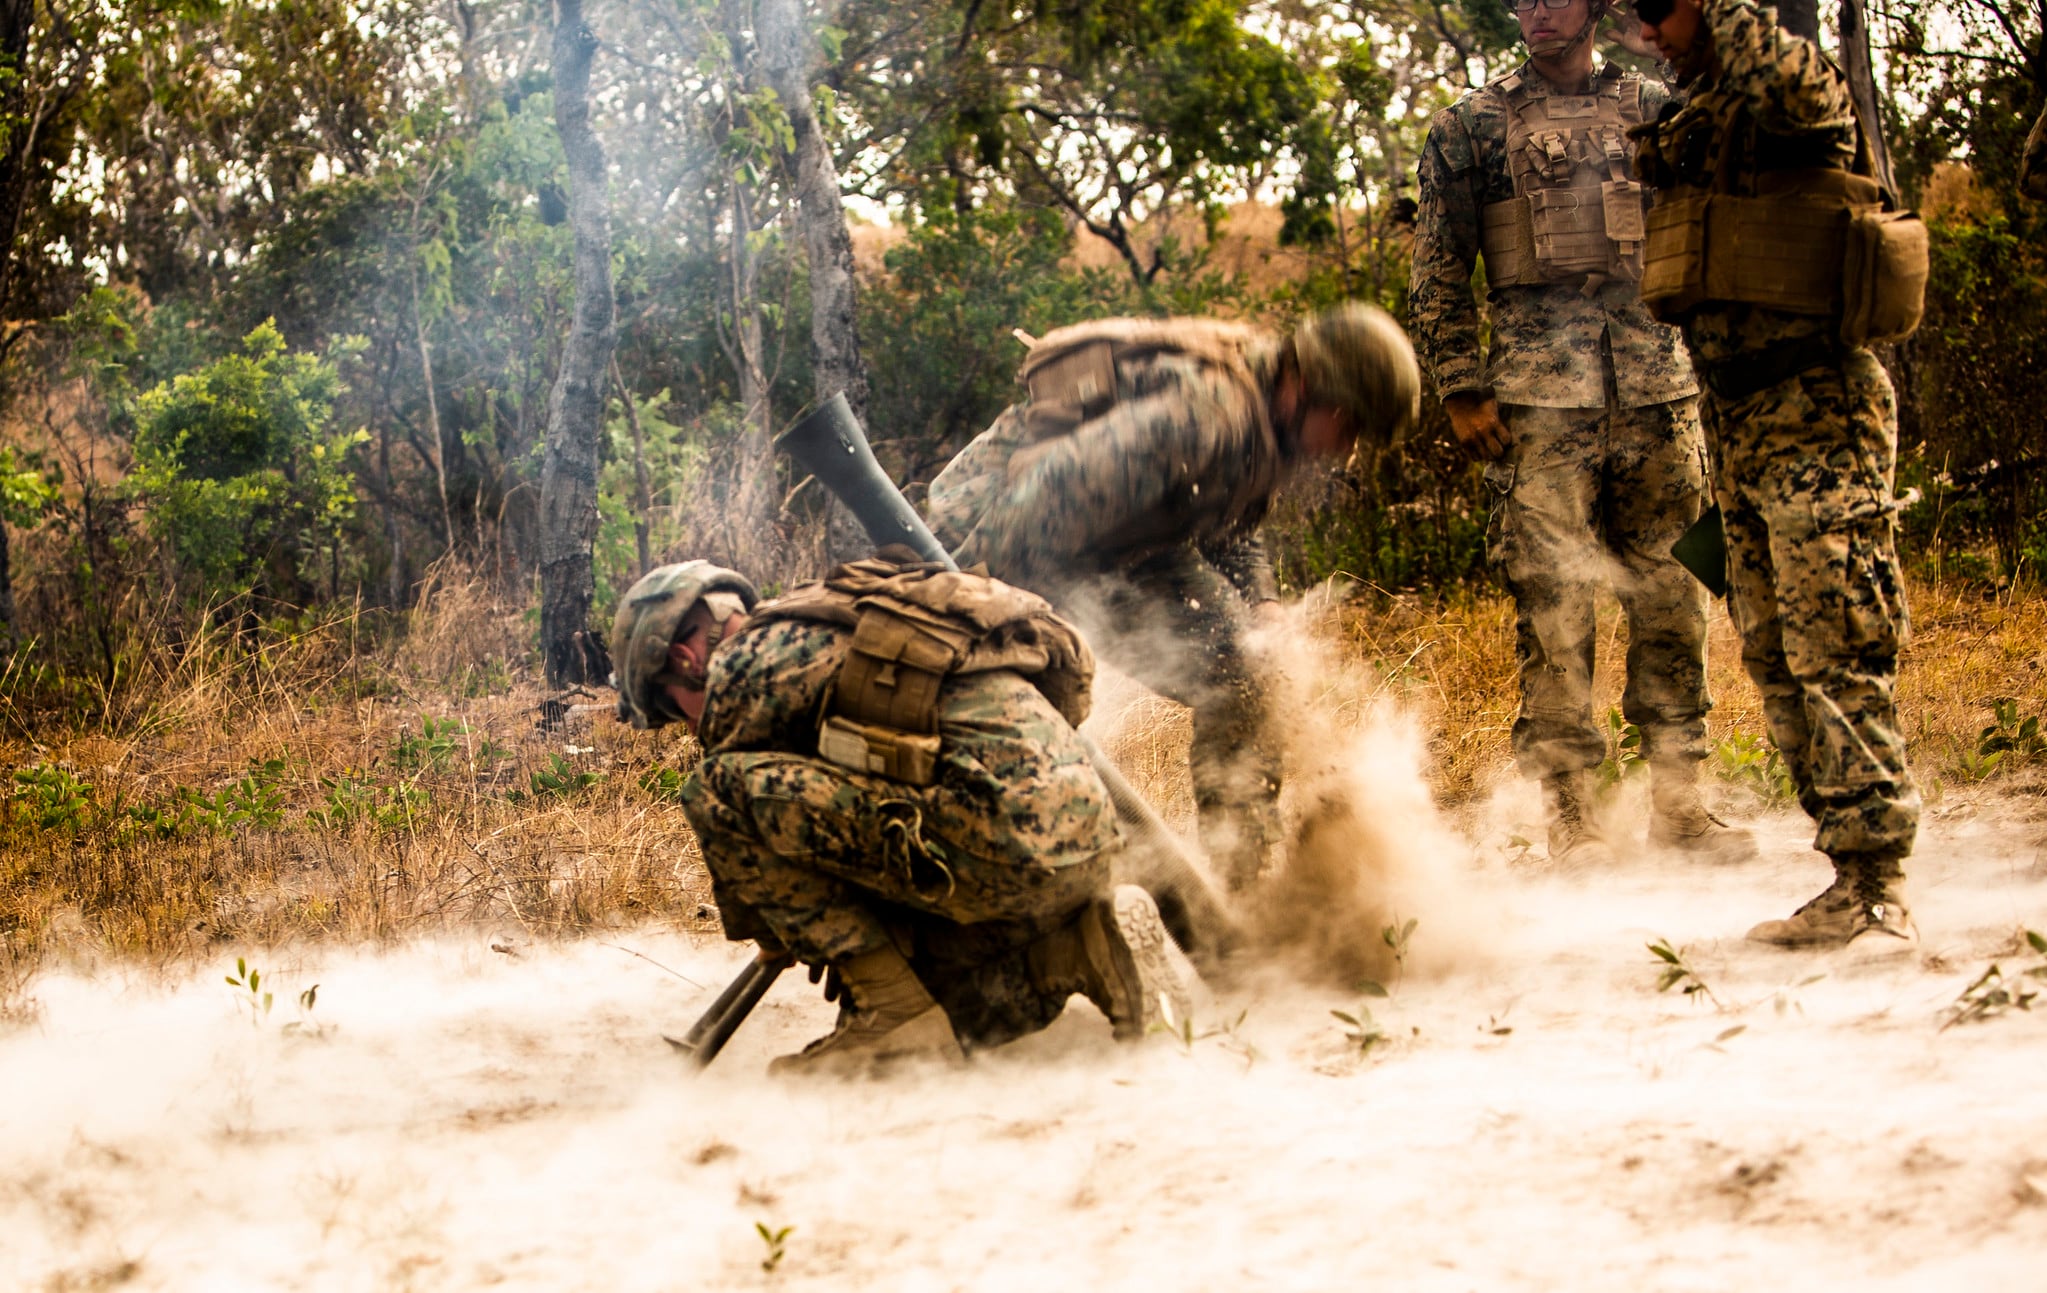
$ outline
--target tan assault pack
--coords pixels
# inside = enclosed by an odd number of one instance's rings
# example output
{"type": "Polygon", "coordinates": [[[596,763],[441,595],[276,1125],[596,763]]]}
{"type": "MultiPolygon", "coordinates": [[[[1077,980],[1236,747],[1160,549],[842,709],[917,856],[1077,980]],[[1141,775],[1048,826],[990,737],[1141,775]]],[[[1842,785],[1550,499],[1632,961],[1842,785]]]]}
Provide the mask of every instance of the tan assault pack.
{"type": "Polygon", "coordinates": [[[1609,64],[1594,80],[1594,92],[1587,95],[1542,94],[1520,73],[1509,77],[1499,85],[1508,105],[1507,161],[1517,196],[1485,207],[1481,213],[1481,243],[1489,286],[1579,283],[1589,296],[1610,279],[1633,281],[1642,277],[1648,189],[1632,178],[1627,130],[1642,121],[1641,82],[1609,64]]]}
{"type": "Polygon", "coordinates": [[[840,565],[824,579],[757,608],[748,626],[785,618],[829,623],[853,630],[850,650],[819,716],[819,756],[842,766],[923,787],[934,782],[940,749],[939,700],[944,681],[952,675],[1008,669],[1028,679],[1074,727],[1086,720],[1094,671],[1093,656],[1078,632],[1040,597],[982,575],[876,557],[840,565]]]}
{"type": "Polygon", "coordinates": [[[1853,169],[1798,167],[1756,171],[1752,193],[1738,193],[1733,159],[1746,125],[1739,112],[1719,124],[1719,147],[1711,185],[1673,188],[1661,194],[1649,217],[1650,238],[1641,294],[1652,315],[1667,323],[1683,323],[1699,305],[1712,301],[1749,304],[1787,313],[1839,319],[1839,340],[1849,346],[1894,342],[1909,336],[1920,323],[1929,268],[1929,236],[1915,212],[1892,209],[1890,198],[1876,179],[1866,136],[1859,127],[1853,169]]]}

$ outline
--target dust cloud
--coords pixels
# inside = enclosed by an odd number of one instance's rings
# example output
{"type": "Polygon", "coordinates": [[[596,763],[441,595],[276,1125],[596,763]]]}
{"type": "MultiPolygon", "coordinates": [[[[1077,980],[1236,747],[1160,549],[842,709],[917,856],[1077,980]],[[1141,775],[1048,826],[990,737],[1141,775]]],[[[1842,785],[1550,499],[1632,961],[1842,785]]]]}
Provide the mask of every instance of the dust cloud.
{"type": "Polygon", "coordinates": [[[104,968],[43,976],[36,1023],[0,1037],[0,1287],[11,1290],[644,1290],[1437,1289],[1716,1290],[1747,1285],[1910,1289],[2032,1283],[2047,1234],[2047,1011],[1940,1030],[1944,1010],[1993,959],[2014,972],[2038,963],[2016,934],[2047,927],[2041,824],[2004,800],[1950,798],[1931,815],[1911,880],[1924,941],[1919,957],[1870,968],[1744,944],[1747,924],[1791,909],[1825,879],[1802,817],[1762,818],[1762,860],[1713,870],[1630,853],[1613,872],[1573,877],[1530,871],[1502,841],[1535,806],[1513,787],[1475,824],[1446,822],[1427,801],[1416,734],[1358,678],[1329,673],[1290,647],[1300,759],[1287,805],[1303,841],[1261,918],[1299,944],[1200,1005],[1186,1033],[1121,1047],[1081,1000],[1046,1032],[979,1057],[967,1068],[853,1083],[768,1081],[764,1063],[830,1027],[833,1011],[799,975],[787,975],[710,1071],[692,1076],[658,1038],[686,1027],[744,962],[741,949],[652,927],[566,945],[481,937],[387,948],[222,949],[222,963],[175,976],[104,968]],[[1711,995],[1660,991],[1647,942],[1673,943],[1711,995]],[[267,1016],[221,977],[244,951],[276,996],[267,1016]],[[1405,967],[1387,967],[1381,928],[1415,919],[1405,967]],[[1379,1034],[1366,1044],[1330,1011],[1363,1009],[1379,1034]],[[1367,974],[1391,995],[1361,999],[1351,977],[1367,974]]]}

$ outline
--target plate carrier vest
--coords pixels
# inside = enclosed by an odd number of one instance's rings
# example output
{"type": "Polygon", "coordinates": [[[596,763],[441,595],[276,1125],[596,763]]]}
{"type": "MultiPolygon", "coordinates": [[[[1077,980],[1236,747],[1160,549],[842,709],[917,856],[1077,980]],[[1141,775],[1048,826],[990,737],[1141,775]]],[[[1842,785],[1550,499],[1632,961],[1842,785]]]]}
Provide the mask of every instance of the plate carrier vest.
{"type": "Polygon", "coordinates": [[[1610,63],[1594,77],[1590,95],[1536,94],[1524,73],[1512,74],[1497,86],[1508,106],[1507,163],[1517,196],[1482,208],[1480,240],[1490,287],[1565,283],[1581,285],[1589,296],[1610,278],[1633,282],[1642,276],[1648,190],[1632,178],[1627,130],[1642,121],[1641,82],[1610,63]]]}
{"type": "Polygon", "coordinates": [[[850,649],[832,686],[825,693],[819,718],[818,756],[848,768],[924,787],[934,783],[941,744],[939,728],[940,693],[945,679],[953,675],[1007,669],[1031,682],[1072,726],[1078,727],[1089,713],[1094,660],[1081,635],[1040,597],[978,573],[949,571],[935,564],[918,562],[904,549],[884,550],[884,555],[840,565],[824,578],[757,607],[741,632],[784,619],[826,623],[852,630],[850,649]],[[889,559],[900,551],[905,562],[889,559]]]}

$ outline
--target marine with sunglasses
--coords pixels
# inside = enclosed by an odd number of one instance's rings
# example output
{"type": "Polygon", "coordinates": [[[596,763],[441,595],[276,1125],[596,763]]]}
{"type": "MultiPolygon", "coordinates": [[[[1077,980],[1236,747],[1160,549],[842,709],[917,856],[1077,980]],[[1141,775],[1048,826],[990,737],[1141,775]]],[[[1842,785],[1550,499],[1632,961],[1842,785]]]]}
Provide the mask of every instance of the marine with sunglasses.
{"type": "Polygon", "coordinates": [[[1434,118],[1419,166],[1419,210],[1410,289],[1410,329],[1463,446],[1486,461],[1498,527],[1492,552],[1516,601],[1521,705],[1512,740],[1518,766],[1544,787],[1550,859],[1578,870],[1612,864],[1611,848],[1590,801],[1590,773],[1607,756],[1606,737],[1592,709],[1596,592],[1610,581],[1628,617],[1629,639],[1623,713],[1640,728],[1652,776],[1651,845],[1694,858],[1728,861],[1754,856],[1751,837],[1712,818],[1699,795],[1698,768],[1706,753],[1705,595],[1669,550],[1701,512],[1705,467],[1692,366],[1676,329],[1655,322],[1639,299],[1647,194],[1634,176],[1626,130],[1654,118],[1670,97],[1662,85],[1610,65],[1596,69],[1592,45],[1606,0],[1510,0],[1531,57],[1512,75],[1469,93],[1434,118]],[[1484,258],[1492,344],[1485,354],[1471,271],[1484,258]]]}
{"type": "Polygon", "coordinates": [[[1743,639],[1744,662],[1762,695],[1767,723],[1835,872],[1831,884],[1787,918],[1758,924],[1749,938],[1785,946],[1850,946],[1857,957],[1909,953],[1918,939],[1900,887],[1921,807],[1892,702],[1897,658],[1908,624],[1894,543],[1896,427],[1892,386],[1867,343],[1902,337],[1918,322],[1926,269],[1925,227],[1890,203],[1874,175],[1846,76],[1811,42],[1780,29],[1774,12],[1737,0],[1636,0],[1639,35],[1673,66],[1688,97],[1637,131],[1639,174],[1659,191],[1651,217],[1642,297],[1661,318],[1681,324],[1706,389],[1702,408],[1727,546],[1730,613],[1743,639]]]}

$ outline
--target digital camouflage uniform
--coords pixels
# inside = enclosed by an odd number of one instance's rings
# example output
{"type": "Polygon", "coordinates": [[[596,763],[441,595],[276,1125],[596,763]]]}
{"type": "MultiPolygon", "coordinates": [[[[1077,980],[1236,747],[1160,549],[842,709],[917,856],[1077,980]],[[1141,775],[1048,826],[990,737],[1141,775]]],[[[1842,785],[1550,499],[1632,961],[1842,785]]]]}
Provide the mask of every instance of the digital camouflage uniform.
{"type": "Polygon", "coordinates": [[[1114,405],[1066,434],[1047,437],[1033,425],[1030,401],[1010,407],[931,482],[927,512],[932,529],[964,567],[984,562],[996,577],[1043,593],[1076,619],[1102,656],[1152,689],[1193,710],[1192,776],[1203,841],[1224,877],[1238,886],[1253,878],[1276,838],[1281,761],[1241,638],[1245,606],[1278,597],[1272,567],[1257,526],[1286,464],[1265,407],[1277,372],[1279,343],[1261,334],[1244,349],[1249,384],[1202,357],[1163,349],[1116,363],[1114,405]]]}
{"type": "MultiPolygon", "coordinates": [[[[1493,393],[1512,440],[1505,458],[1488,466],[1485,479],[1497,494],[1494,554],[1515,599],[1522,702],[1512,742],[1523,775],[1544,779],[1596,767],[1606,756],[1606,738],[1592,711],[1596,590],[1609,579],[1630,623],[1623,713],[1643,731],[1644,754],[1654,760],[1693,763],[1705,756],[1703,717],[1710,706],[1704,671],[1705,599],[1699,584],[1670,556],[1670,547],[1700,514],[1705,471],[1693,373],[1677,331],[1650,318],[1629,278],[1490,286],[1491,346],[1484,359],[1471,275],[1481,250],[1481,211],[1517,196],[1507,157],[1510,78],[1467,94],[1433,120],[1418,168],[1420,198],[1410,288],[1410,329],[1442,395],[1493,393]]],[[[1599,73],[1593,88],[1611,91],[1637,81],[1642,114],[1651,118],[1669,98],[1661,84],[1599,73]]],[[[1532,96],[1559,95],[1530,64],[1516,74],[1532,96]]]]}
{"type": "MultiPolygon", "coordinates": [[[[1709,300],[1692,311],[1683,328],[1706,386],[1703,413],[1727,539],[1730,611],[1743,640],[1745,665],[1762,693],[1769,730],[1818,829],[1815,846],[1842,867],[1867,861],[1890,868],[1911,850],[1920,806],[1893,708],[1896,662],[1908,629],[1902,582],[1894,550],[1896,425],[1892,388],[1884,370],[1866,348],[1845,348],[1837,341],[1838,318],[1709,300]]],[[[1849,170],[1856,162],[1858,132],[1847,79],[1812,43],[1780,30],[1774,12],[1732,0],[1704,0],[1698,66],[1686,103],[1640,133],[1643,177],[1660,188],[1704,189],[1727,156],[1731,192],[1753,192],[1774,170],[1849,170]]]]}
{"type": "Polygon", "coordinates": [[[836,963],[894,941],[967,1043],[989,1046],[1044,1027],[1065,1002],[1034,987],[1024,948],[1109,888],[1110,853],[1120,837],[1108,796],[1073,725],[1030,681],[1008,669],[948,676],[939,700],[940,754],[936,779],[923,787],[855,771],[815,756],[820,711],[848,653],[853,632],[833,624],[761,617],[763,609],[713,654],[699,739],[704,759],[683,790],[683,804],[701,847],[730,939],[772,937],[807,964],[836,963]]]}

